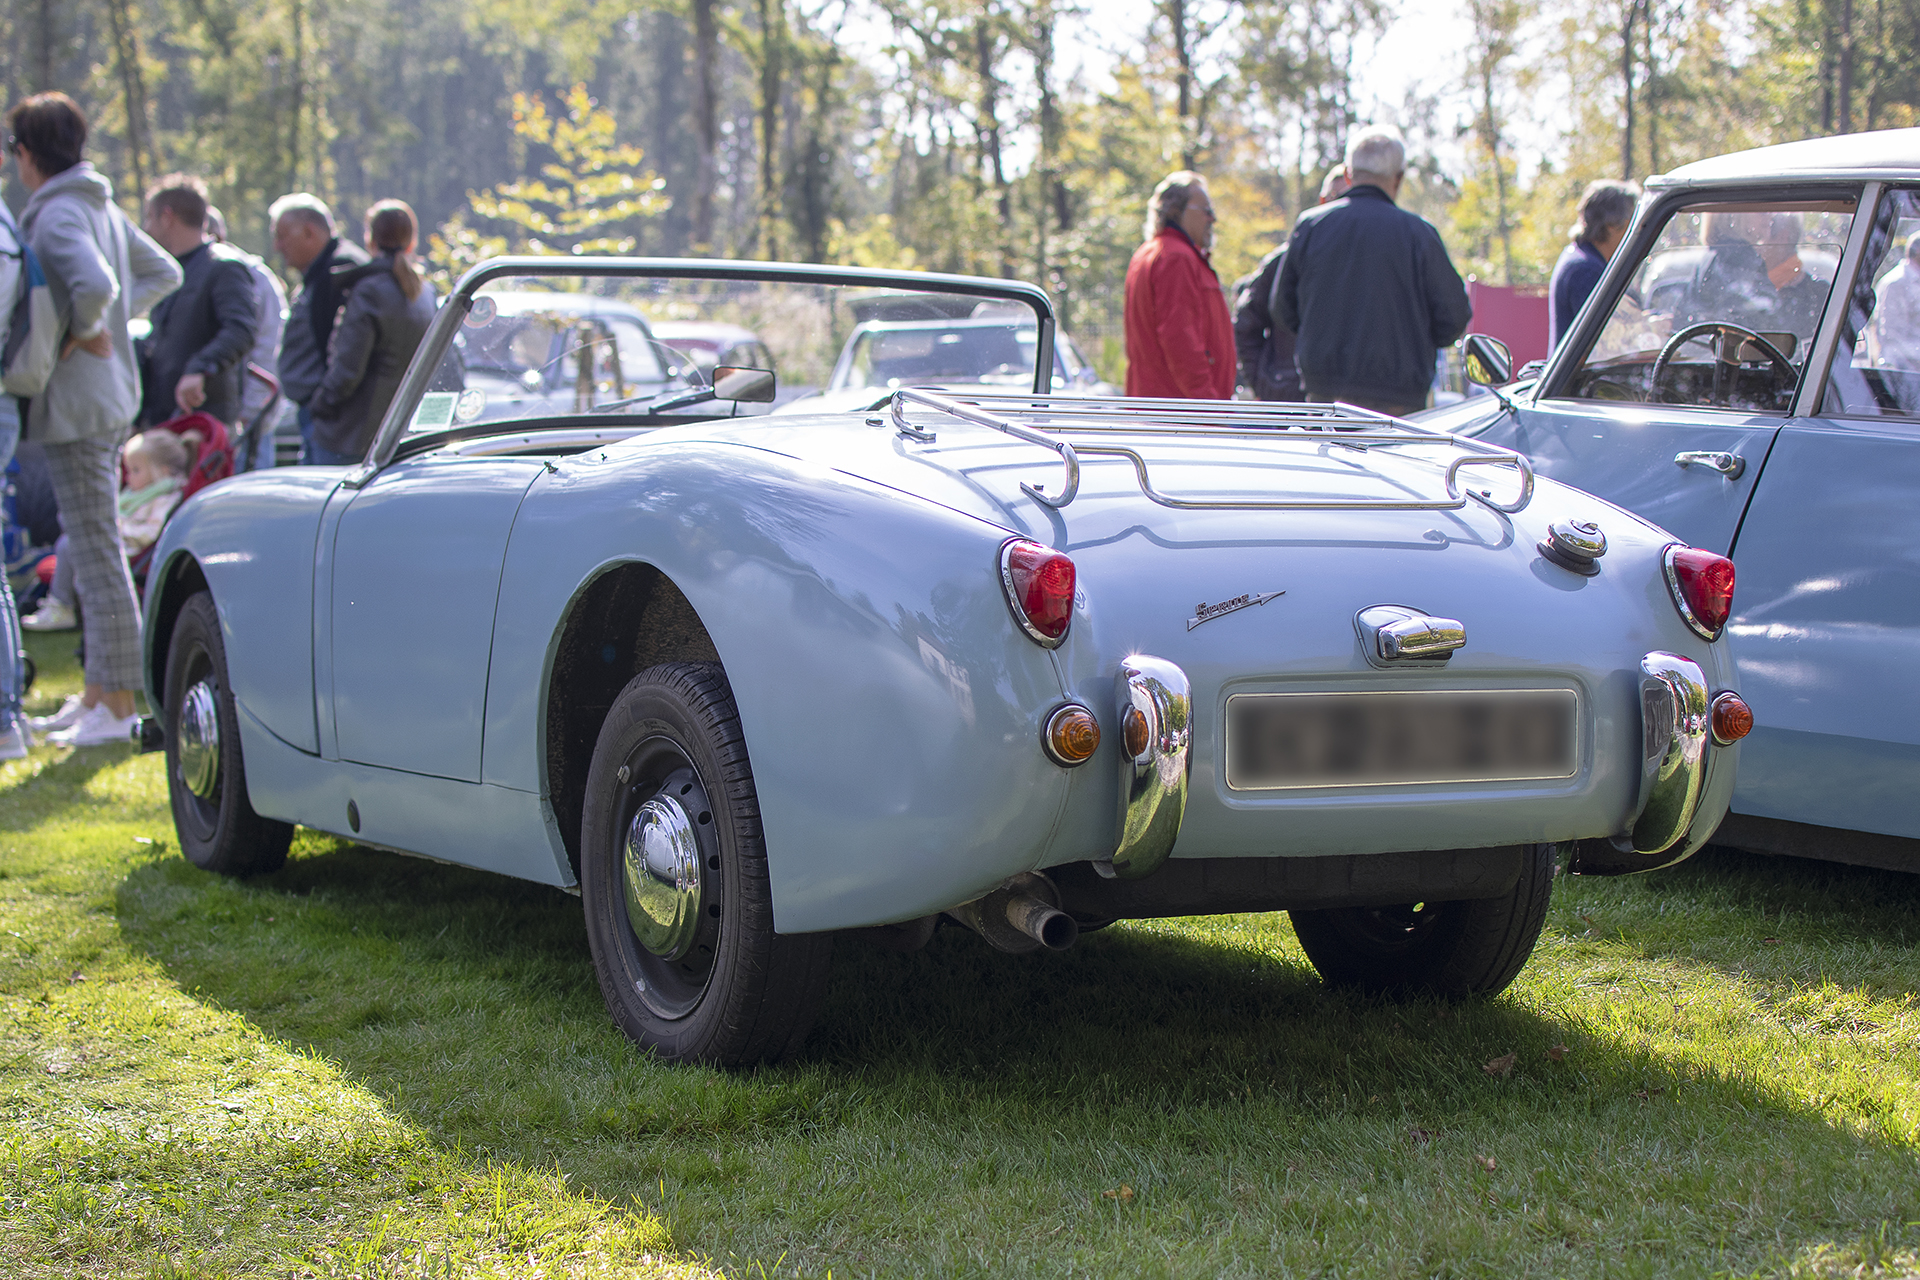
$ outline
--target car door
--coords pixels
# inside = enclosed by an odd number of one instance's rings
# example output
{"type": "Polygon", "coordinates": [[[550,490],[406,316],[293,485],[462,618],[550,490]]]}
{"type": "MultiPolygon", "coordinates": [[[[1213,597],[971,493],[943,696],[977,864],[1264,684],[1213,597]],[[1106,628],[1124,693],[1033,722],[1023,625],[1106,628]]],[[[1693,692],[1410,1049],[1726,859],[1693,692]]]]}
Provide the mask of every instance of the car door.
{"type": "Polygon", "coordinates": [[[1733,810],[1756,817],[1920,838],[1920,727],[1920,613],[1920,192],[1896,189],[1882,195],[1865,239],[1858,280],[1846,297],[1835,352],[1816,412],[1782,427],[1734,549],[1738,585],[1730,630],[1743,693],[1755,711],[1755,731],[1744,743],[1733,810]]]}
{"type": "Polygon", "coordinates": [[[331,533],[324,631],[315,644],[325,646],[329,667],[316,682],[331,715],[336,759],[479,783],[491,639],[505,547],[521,499],[543,466],[537,460],[434,453],[392,463],[350,496],[331,533]]]}
{"type": "Polygon", "coordinates": [[[1611,267],[1535,394],[1476,434],[1528,454],[1537,470],[1636,512],[1694,546],[1728,552],[1777,434],[1785,424],[1813,352],[1826,300],[1852,221],[1858,189],[1840,188],[1828,193],[1770,196],[1764,191],[1721,190],[1671,196],[1650,211],[1611,267]]]}

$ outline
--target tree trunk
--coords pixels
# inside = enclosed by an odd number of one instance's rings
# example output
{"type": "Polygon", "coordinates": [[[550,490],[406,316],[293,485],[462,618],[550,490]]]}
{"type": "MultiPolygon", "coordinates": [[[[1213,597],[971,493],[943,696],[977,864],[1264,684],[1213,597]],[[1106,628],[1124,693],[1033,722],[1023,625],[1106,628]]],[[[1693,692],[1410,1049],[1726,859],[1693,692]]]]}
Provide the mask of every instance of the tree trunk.
{"type": "Polygon", "coordinates": [[[1192,169],[1197,162],[1197,138],[1190,119],[1193,113],[1192,90],[1193,73],[1187,5],[1186,0],[1165,0],[1176,64],[1175,80],[1177,117],[1181,135],[1181,168],[1192,169]]]}
{"type": "Polygon", "coordinates": [[[1853,58],[1853,0],[1841,0],[1838,78],[1838,113],[1839,133],[1852,132],[1853,58]]]}
{"type": "Polygon", "coordinates": [[[1645,49],[1643,91],[1643,102],[1649,151],[1649,174],[1662,172],[1659,148],[1659,121],[1657,75],[1654,41],[1654,6],[1657,0],[1644,0],[1645,8],[1643,27],[1645,49]]]}
{"type": "Polygon", "coordinates": [[[135,192],[144,196],[146,189],[144,157],[146,150],[147,115],[137,32],[133,28],[126,0],[108,0],[107,7],[127,122],[127,148],[129,167],[135,192]]]}
{"type": "Polygon", "coordinates": [[[1623,80],[1623,101],[1624,117],[1621,176],[1623,181],[1631,181],[1633,177],[1634,133],[1635,122],[1634,83],[1635,52],[1633,30],[1639,11],[1640,0],[1627,0],[1622,9],[1621,25],[1621,68],[1623,80]]]}
{"type": "Polygon", "coordinates": [[[761,189],[760,248],[763,259],[774,260],[780,256],[778,226],[781,206],[777,158],[781,87],[783,30],[786,18],[783,0],[757,0],[757,12],[761,29],[760,105],[761,127],[760,185],[761,189]]]}
{"type": "Polygon", "coordinates": [[[694,20],[696,81],[694,111],[697,148],[695,191],[692,214],[692,237],[695,249],[704,252],[711,250],[714,228],[714,199],[717,180],[717,151],[719,143],[717,112],[718,36],[714,0],[692,0],[692,15],[694,20]]]}
{"type": "Polygon", "coordinates": [[[288,172],[285,190],[292,193],[300,190],[301,118],[303,113],[305,84],[304,9],[303,0],[293,0],[290,17],[291,59],[291,113],[288,144],[288,172]]]}
{"type": "Polygon", "coordinates": [[[979,116],[976,123],[986,176],[996,194],[996,208],[1001,230],[1000,256],[1002,275],[1014,274],[1010,242],[1012,217],[1010,192],[1005,175],[1000,122],[998,118],[999,86],[997,76],[998,35],[994,28],[994,16],[989,11],[975,22],[976,69],[980,84],[979,116]]]}

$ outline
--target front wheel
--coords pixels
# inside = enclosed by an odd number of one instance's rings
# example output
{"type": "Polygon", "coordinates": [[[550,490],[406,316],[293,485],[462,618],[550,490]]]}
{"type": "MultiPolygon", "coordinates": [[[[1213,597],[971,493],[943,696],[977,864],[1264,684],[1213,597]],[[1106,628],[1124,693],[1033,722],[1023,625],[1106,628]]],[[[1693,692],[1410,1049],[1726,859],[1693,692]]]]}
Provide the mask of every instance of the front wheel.
{"type": "Polygon", "coordinates": [[[604,721],[589,768],[582,827],[581,891],[590,946],[606,1006],[623,1032],[667,1061],[733,1066],[784,1059],[799,1050],[824,995],[832,936],[775,934],[766,854],[752,775],[736,706],[722,670],[717,664],[668,663],[645,670],[623,689],[604,721]]]}
{"type": "Polygon", "coordinates": [[[1445,996],[1491,995],[1507,988],[1527,960],[1544,924],[1555,868],[1555,845],[1529,846],[1516,885],[1506,897],[1463,901],[1412,903],[1394,906],[1291,911],[1293,928],[1306,954],[1328,984],[1378,992],[1428,992],[1445,996]]]}
{"type": "Polygon", "coordinates": [[[293,832],[293,825],[261,817],[254,810],[248,796],[237,717],[230,689],[219,620],[210,595],[203,591],[186,601],[175,621],[168,656],[165,689],[166,764],[171,806],[183,854],[198,868],[233,877],[270,872],[284,865],[293,832]]]}

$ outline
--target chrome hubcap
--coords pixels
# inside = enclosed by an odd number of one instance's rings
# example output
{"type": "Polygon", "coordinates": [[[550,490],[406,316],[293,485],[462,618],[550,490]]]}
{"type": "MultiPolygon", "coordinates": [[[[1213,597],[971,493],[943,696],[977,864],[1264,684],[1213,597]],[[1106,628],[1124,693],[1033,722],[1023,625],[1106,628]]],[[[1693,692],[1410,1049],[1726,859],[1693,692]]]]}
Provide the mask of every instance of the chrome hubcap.
{"type": "Polygon", "coordinates": [[[635,937],[648,952],[668,960],[680,959],[691,950],[700,921],[703,895],[701,857],[692,822],[676,799],[662,794],[642,804],[629,826],[624,849],[624,880],[628,920],[635,937]]]}
{"type": "Polygon", "coordinates": [[[203,679],[190,687],[184,696],[178,726],[178,770],[181,781],[191,793],[202,799],[212,799],[218,786],[220,761],[220,734],[216,698],[210,683],[203,679]]]}

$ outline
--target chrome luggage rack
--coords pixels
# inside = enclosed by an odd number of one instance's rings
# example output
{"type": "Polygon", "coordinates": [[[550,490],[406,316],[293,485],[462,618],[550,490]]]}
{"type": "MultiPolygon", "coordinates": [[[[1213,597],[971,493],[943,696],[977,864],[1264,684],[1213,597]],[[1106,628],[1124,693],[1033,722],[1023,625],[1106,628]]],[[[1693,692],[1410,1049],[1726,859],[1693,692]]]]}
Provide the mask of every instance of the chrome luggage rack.
{"type": "Polygon", "coordinates": [[[1471,501],[1508,515],[1526,508],[1534,491],[1534,474],[1529,461],[1518,452],[1470,438],[1426,430],[1410,422],[1344,403],[1280,405],[1261,402],[1131,398],[1115,400],[1012,394],[947,394],[902,387],[891,397],[890,420],[898,434],[926,444],[937,440],[936,434],[907,420],[906,405],[918,404],[974,425],[990,428],[1059,454],[1066,468],[1065,484],[1059,496],[1050,496],[1040,487],[1022,483],[1021,491],[1048,508],[1061,509],[1076,500],[1080,483],[1080,457],[1091,455],[1124,457],[1132,462],[1143,494],[1158,505],[1181,510],[1458,510],[1471,501]],[[1118,444],[1064,439],[1067,429],[1079,434],[1153,435],[1329,444],[1361,452],[1377,447],[1444,446],[1464,451],[1448,462],[1443,476],[1447,499],[1430,501],[1350,498],[1306,500],[1204,500],[1172,497],[1153,488],[1146,459],[1137,450],[1118,444]],[[1520,491],[1513,503],[1502,503],[1458,484],[1459,471],[1472,466],[1513,466],[1520,474],[1520,491]],[[1016,411],[1029,420],[1024,424],[1002,414],[1016,411]]]}

